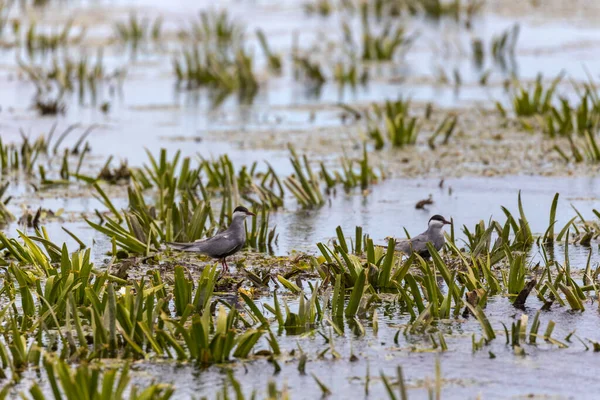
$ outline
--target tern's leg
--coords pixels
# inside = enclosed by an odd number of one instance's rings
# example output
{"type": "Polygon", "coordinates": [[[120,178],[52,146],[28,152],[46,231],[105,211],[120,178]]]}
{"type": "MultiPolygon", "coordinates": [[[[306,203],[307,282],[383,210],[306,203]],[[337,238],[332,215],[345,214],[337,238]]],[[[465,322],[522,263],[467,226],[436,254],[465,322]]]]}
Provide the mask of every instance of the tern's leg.
{"type": "Polygon", "coordinates": [[[225,264],[227,272],[229,272],[229,268],[227,262],[226,263],[226,258],[223,259],[223,260],[225,264]]]}

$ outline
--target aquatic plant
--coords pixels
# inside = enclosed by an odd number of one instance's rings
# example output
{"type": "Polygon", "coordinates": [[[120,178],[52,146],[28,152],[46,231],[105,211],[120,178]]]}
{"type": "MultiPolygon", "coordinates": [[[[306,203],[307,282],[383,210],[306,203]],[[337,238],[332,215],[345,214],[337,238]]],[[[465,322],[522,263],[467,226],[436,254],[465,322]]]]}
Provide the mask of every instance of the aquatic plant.
{"type": "Polygon", "coordinates": [[[192,20],[189,29],[183,29],[179,32],[179,36],[189,41],[196,43],[200,43],[207,48],[213,50],[226,51],[228,47],[235,50],[243,43],[245,27],[231,16],[225,8],[220,11],[200,11],[197,19],[192,20]]]}
{"type": "Polygon", "coordinates": [[[381,169],[380,175],[375,172],[374,168],[370,165],[366,143],[363,143],[362,159],[354,160],[344,156],[340,159],[342,169],[341,173],[335,170],[333,176],[322,161],[321,163],[321,176],[324,180],[327,186],[328,190],[332,189],[339,183],[343,184],[345,190],[347,191],[358,186],[363,190],[367,190],[370,185],[376,183],[381,180],[385,179],[385,175],[381,169]],[[357,171],[354,165],[356,162],[360,169],[357,171]]]}
{"type": "MultiPolygon", "coordinates": [[[[528,117],[536,115],[543,115],[551,110],[556,88],[562,79],[563,75],[559,74],[547,88],[544,84],[541,74],[537,76],[534,86],[529,90],[519,85],[516,89],[512,96],[512,105],[514,113],[519,117],[528,117]]],[[[506,116],[506,112],[500,103],[496,102],[497,107],[504,116],[506,116]]]]}
{"type": "Polygon", "coordinates": [[[7,206],[11,199],[11,197],[3,198],[9,185],[9,182],[7,182],[0,187],[0,227],[1,227],[15,220],[14,215],[8,210],[7,206]]]}
{"type": "Polygon", "coordinates": [[[482,9],[484,2],[480,0],[471,0],[464,2],[457,0],[445,1],[447,0],[410,0],[405,2],[407,10],[413,14],[418,13],[422,13],[427,17],[435,20],[439,20],[443,18],[451,18],[458,22],[463,21],[465,25],[470,26],[473,17],[482,9]]]}
{"type": "Polygon", "coordinates": [[[19,67],[36,87],[37,92],[33,101],[41,101],[40,112],[48,108],[43,105],[52,105],[51,110],[56,112],[60,111],[61,97],[66,93],[77,92],[80,104],[84,102],[87,93],[92,104],[96,103],[99,93],[101,83],[110,83],[117,87],[121,86],[126,73],[124,68],[117,68],[110,72],[106,71],[103,62],[103,52],[99,49],[94,63],[85,55],[75,61],[66,55],[61,58],[55,57],[50,64],[25,64],[22,60],[18,60],[19,67]]]}
{"type": "Polygon", "coordinates": [[[366,84],[369,78],[368,71],[360,66],[354,62],[339,62],[335,64],[333,71],[333,80],[338,83],[338,85],[342,86],[348,85],[354,87],[359,84],[366,84]]]}
{"type": "Polygon", "coordinates": [[[289,148],[290,154],[290,161],[295,171],[295,175],[289,176],[284,180],[284,184],[297,200],[300,205],[304,208],[318,207],[323,205],[324,201],[320,184],[316,175],[310,166],[307,156],[304,154],[301,160],[294,149],[290,144],[289,148]]]}
{"type": "Polygon", "coordinates": [[[276,227],[269,228],[269,215],[265,207],[263,208],[260,213],[252,217],[251,229],[249,231],[247,222],[246,225],[246,246],[265,253],[267,250],[272,251],[273,244],[277,243],[278,235],[276,232],[276,227]],[[260,216],[260,223],[259,221],[260,216]]]}
{"type": "Polygon", "coordinates": [[[387,140],[394,147],[402,147],[415,144],[421,128],[417,117],[410,117],[404,114],[398,114],[394,115],[384,115],[383,126],[378,123],[371,121],[367,128],[367,135],[374,140],[376,149],[382,149],[387,140]]]}
{"type": "Polygon", "coordinates": [[[21,143],[4,144],[0,138],[0,177],[25,178],[39,178],[41,185],[65,184],[72,178],[79,178],[80,170],[90,149],[86,139],[94,129],[94,125],[88,126],[71,148],[61,148],[63,141],[81,126],[78,124],[70,125],[53,141],[58,126],[56,122],[50,130],[47,135],[39,135],[34,142],[21,130],[21,143]],[[70,166],[77,156],[77,165],[74,171],[70,166]],[[60,166],[60,170],[56,171],[54,165],[60,166]],[[57,173],[59,179],[54,179],[57,173]]]}
{"type": "MultiPolygon", "coordinates": [[[[99,398],[121,400],[127,398],[131,400],[166,400],[171,398],[175,390],[172,385],[161,383],[153,383],[143,389],[136,385],[130,385],[131,380],[130,371],[130,362],[126,362],[123,367],[113,368],[105,368],[99,363],[90,363],[84,362],[76,366],[71,366],[67,362],[52,354],[45,354],[43,358],[43,365],[51,387],[53,398],[58,399],[65,398],[69,400],[91,400],[99,398]],[[124,395],[129,389],[129,397],[124,395]]],[[[37,382],[32,385],[29,391],[32,397],[39,400],[47,399],[37,382]]]]}
{"type": "Polygon", "coordinates": [[[325,83],[327,79],[320,64],[315,61],[311,61],[309,57],[294,56],[293,60],[294,66],[294,76],[296,80],[304,79],[312,90],[317,90],[325,83]]]}
{"type": "MultiPolygon", "coordinates": [[[[403,26],[396,23],[388,22],[382,28],[375,31],[369,26],[369,12],[368,3],[361,3],[362,41],[361,59],[365,61],[388,61],[393,60],[400,50],[405,50],[412,42],[412,38],[406,34],[403,26]]],[[[348,28],[346,28],[347,33],[352,31],[348,28]]]]}
{"type": "Polygon", "coordinates": [[[71,18],[61,27],[54,28],[49,31],[45,30],[41,32],[38,28],[38,24],[35,20],[30,22],[28,26],[23,26],[19,23],[13,23],[14,42],[10,45],[24,47],[27,55],[31,58],[38,56],[44,57],[48,54],[54,53],[58,50],[67,48],[68,46],[80,44],[84,38],[86,33],[86,29],[82,27],[77,35],[72,35],[73,27],[73,21],[71,18]]]}
{"type": "Polygon", "coordinates": [[[429,148],[435,149],[436,145],[435,143],[436,139],[439,135],[443,135],[442,146],[447,144],[457,125],[458,119],[457,115],[449,113],[442,121],[438,126],[432,135],[428,140],[429,148]]]}
{"type": "Polygon", "coordinates": [[[114,28],[116,38],[122,43],[130,44],[134,50],[141,44],[152,41],[156,42],[160,40],[162,32],[162,18],[160,16],[151,21],[150,17],[138,18],[136,14],[132,12],[126,21],[119,21],[115,23],[114,28]]]}
{"type": "MultiPolygon", "coordinates": [[[[415,144],[420,133],[423,122],[421,118],[417,116],[413,116],[414,112],[411,111],[411,100],[400,98],[396,100],[387,100],[381,104],[373,103],[366,114],[367,124],[366,133],[374,142],[375,149],[380,150],[388,143],[394,147],[403,147],[415,144]]],[[[443,135],[442,145],[447,144],[458,123],[458,118],[454,113],[449,113],[440,123],[432,135],[428,140],[429,145],[432,149],[436,146],[435,142],[438,136],[443,135]]],[[[431,109],[429,106],[426,112],[425,119],[430,119],[431,109]]]]}
{"type": "Polygon", "coordinates": [[[313,14],[318,14],[319,16],[326,17],[332,13],[333,9],[333,5],[331,4],[331,0],[312,0],[304,3],[304,9],[306,13],[310,15],[313,14]]]}
{"type": "Polygon", "coordinates": [[[173,58],[173,65],[177,86],[185,88],[189,90],[204,87],[213,90],[217,100],[216,104],[231,93],[237,93],[241,101],[247,102],[252,100],[259,87],[259,82],[254,71],[254,62],[252,56],[242,48],[238,49],[233,57],[227,57],[204,50],[193,44],[191,47],[183,50],[180,56],[173,58]]]}
{"type": "Polygon", "coordinates": [[[556,145],[552,148],[567,162],[573,162],[578,163],[583,162],[592,163],[596,163],[600,162],[600,145],[597,132],[596,133],[589,130],[584,132],[583,137],[579,138],[568,137],[569,143],[570,155],[558,145],[556,145]]]}
{"type": "Polygon", "coordinates": [[[495,62],[499,64],[502,68],[506,68],[509,60],[514,64],[515,54],[515,50],[518,39],[520,28],[519,24],[514,24],[512,28],[506,30],[501,34],[492,38],[491,48],[490,52],[495,62]]]}
{"type": "Polygon", "coordinates": [[[259,40],[260,45],[267,59],[269,67],[271,70],[277,73],[280,73],[282,67],[281,56],[272,52],[268,44],[267,39],[263,31],[259,29],[256,33],[259,40]]]}

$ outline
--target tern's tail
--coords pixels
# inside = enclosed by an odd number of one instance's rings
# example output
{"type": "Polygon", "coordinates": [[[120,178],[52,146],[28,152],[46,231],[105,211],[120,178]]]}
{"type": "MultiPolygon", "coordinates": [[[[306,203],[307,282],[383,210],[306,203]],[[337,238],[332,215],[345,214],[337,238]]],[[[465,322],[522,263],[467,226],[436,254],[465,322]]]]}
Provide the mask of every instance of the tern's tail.
{"type": "Polygon", "coordinates": [[[185,243],[167,242],[167,245],[172,248],[181,251],[188,251],[195,252],[202,251],[201,247],[202,247],[200,243],[195,242],[189,243],[185,243]]]}

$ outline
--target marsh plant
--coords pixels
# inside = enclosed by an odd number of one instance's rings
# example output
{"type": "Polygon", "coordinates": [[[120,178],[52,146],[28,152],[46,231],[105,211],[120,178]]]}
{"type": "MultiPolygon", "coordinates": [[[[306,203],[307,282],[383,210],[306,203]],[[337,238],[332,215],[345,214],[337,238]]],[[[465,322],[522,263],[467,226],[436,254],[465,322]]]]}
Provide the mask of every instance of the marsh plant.
{"type": "MultiPolygon", "coordinates": [[[[388,21],[382,26],[373,27],[369,21],[369,9],[367,3],[361,3],[361,23],[362,27],[361,50],[360,58],[365,61],[390,61],[403,51],[406,51],[412,42],[413,38],[406,34],[404,27],[397,22],[392,20],[388,21]]],[[[352,42],[351,35],[351,30],[347,25],[344,29],[346,33],[346,41],[352,42]]]]}
{"type": "MultiPolygon", "coordinates": [[[[517,117],[530,117],[536,115],[543,115],[547,113],[551,110],[553,104],[556,88],[562,79],[563,75],[559,75],[548,85],[544,83],[542,75],[538,75],[534,84],[527,89],[517,82],[517,86],[512,95],[511,103],[513,111],[517,117]]],[[[507,113],[501,104],[497,101],[496,106],[504,117],[507,113]]]]}
{"type": "Polygon", "coordinates": [[[86,32],[85,28],[80,28],[76,35],[73,34],[73,20],[68,20],[63,27],[46,28],[42,27],[35,21],[32,21],[28,27],[22,26],[18,23],[13,23],[13,33],[15,36],[15,44],[24,47],[26,54],[31,58],[41,56],[42,58],[49,53],[54,53],[61,49],[65,50],[70,46],[79,45],[85,37],[86,32]]]}
{"type": "Polygon", "coordinates": [[[201,11],[196,19],[191,21],[188,28],[184,28],[179,33],[179,37],[192,43],[201,44],[212,50],[216,50],[225,51],[229,48],[237,48],[243,43],[245,34],[245,26],[236,20],[224,9],[220,11],[201,11]]]}
{"type": "Polygon", "coordinates": [[[27,79],[35,85],[37,90],[35,101],[42,101],[49,98],[59,102],[64,94],[77,93],[81,105],[87,98],[92,104],[96,104],[98,97],[104,93],[102,87],[107,86],[109,95],[113,94],[120,89],[126,74],[126,70],[118,68],[112,71],[107,71],[103,63],[103,52],[99,50],[94,61],[83,54],[77,61],[66,56],[62,58],[54,58],[50,63],[32,64],[27,64],[19,59],[19,68],[24,72],[27,79]]]}
{"type": "Polygon", "coordinates": [[[233,56],[225,56],[195,45],[182,50],[181,55],[174,58],[173,63],[177,86],[189,90],[200,88],[207,88],[211,90],[215,97],[216,104],[232,93],[237,93],[240,101],[247,102],[251,101],[258,91],[259,83],[254,71],[254,58],[241,47],[233,56]]]}
{"type": "Polygon", "coordinates": [[[33,141],[21,130],[21,142],[4,144],[0,138],[0,177],[19,179],[38,179],[37,183],[30,181],[33,185],[39,184],[46,185],[65,184],[78,178],[86,157],[91,152],[87,138],[94,131],[95,125],[87,127],[79,136],[71,148],[63,146],[63,141],[79,129],[79,124],[70,125],[64,131],[57,131],[58,123],[54,123],[47,135],[40,135],[33,141]]]}
{"type": "Polygon", "coordinates": [[[159,42],[162,34],[162,17],[156,17],[153,22],[150,17],[139,17],[134,13],[130,13],[128,20],[116,22],[114,28],[116,38],[121,43],[130,45],[133,49],[137,49],[142,44],[153,42],[159,42]]]}
{"type": "Polygon", "coordinates": [[[371,110],[367,115],[367,133],[368,137],[375,141],[375,149],[382,149],[387,142],[393,147],[402,147],[415,144],[421,129],[421,124],[417,116],[410,116],[410,100],[405,100],[401,98],[394,101],[388,100],[382,105],[373,104],[371,110]]]}

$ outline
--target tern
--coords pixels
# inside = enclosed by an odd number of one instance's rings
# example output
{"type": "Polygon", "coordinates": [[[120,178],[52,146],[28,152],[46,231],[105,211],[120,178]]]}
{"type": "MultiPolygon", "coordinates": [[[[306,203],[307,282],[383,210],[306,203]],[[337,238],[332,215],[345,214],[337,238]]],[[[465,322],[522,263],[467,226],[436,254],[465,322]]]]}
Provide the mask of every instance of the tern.
{"type": "Polygon", "coordinates": [[[443,246],[445,242],[443,231],[443,225],[452,224],[440,215],[433,215],[428,222],[428,229],[419,235],[409,240],[397,241],[395,249],[409,255],[415,252],[425,259],[431,257],[427,248],[427,243],[431,243],[438,252],[443,246]]]}
{"type": "Polygon", "coordinates": [[[204,254],[221,261],[224,273],[230,271],[226,261],[226,257],[233,255],[242,249],[246,241],[246,232],[244,224],[246,217],[256,215],[243,206],[239,206],[234,209],[231,225],[225,230],[210,238],[202,239],[189,243],[168,243],[168,245],[177,250],[204,254]]]}

